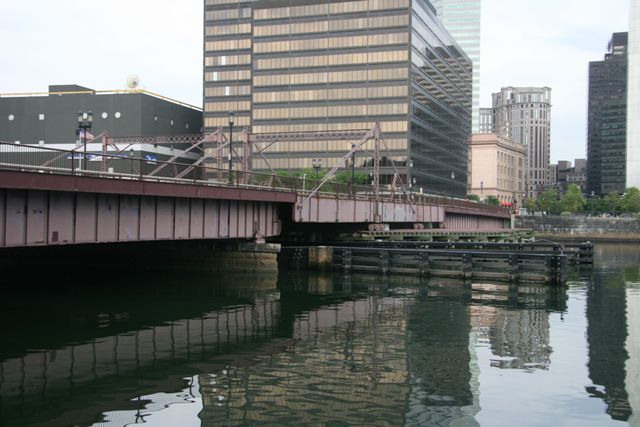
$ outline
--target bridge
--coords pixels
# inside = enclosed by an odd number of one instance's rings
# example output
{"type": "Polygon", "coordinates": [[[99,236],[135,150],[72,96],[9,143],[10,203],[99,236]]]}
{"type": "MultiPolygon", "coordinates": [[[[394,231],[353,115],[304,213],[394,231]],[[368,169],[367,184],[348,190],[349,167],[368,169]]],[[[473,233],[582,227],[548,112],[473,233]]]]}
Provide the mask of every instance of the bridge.
{"type": "MultiPolygon", "coordinates": [[[[320,180],[280,176],[275,172],[251,172],[245,154],[251,150],[244,147],[242,153],[230,150],[238,158],[242,158],[242,169],[222,169],[220,161],[229,145],[221,131],[213,134],[178,137],[110,138],[104,135],[97,151],[95,142],[69,150],[0,142],[0,247],[15,247],[90,243],[199,239],[246,239],[258,241],[283,235],[287,228],[349,226],[358,229],[381,230],[385,228],[438,228],[476,230],[510,229],[510,210],[462,200],[411,192],[400,182],[383,188],[379,183],[379,161],[374,161],[372,185],[355,185],[337,182],[331,179],[354,151],[370,140],[381,141],[379,127],[374,127],[320,180]],[[164,159],[142,155],[143,144],[179,147],[175,154],[164,159]],[[206,152],[218,162],[206,162],[207,156],[195,155],[196,161],[183,161],[190,154],[206,152]],[[215,150],[205,148],[207,144],[215,144],[215,150]],[[141,153],[135,157],[133,146],[141,153]]],[[[242,136],[248,143],[257,138],[242,136]]]]}

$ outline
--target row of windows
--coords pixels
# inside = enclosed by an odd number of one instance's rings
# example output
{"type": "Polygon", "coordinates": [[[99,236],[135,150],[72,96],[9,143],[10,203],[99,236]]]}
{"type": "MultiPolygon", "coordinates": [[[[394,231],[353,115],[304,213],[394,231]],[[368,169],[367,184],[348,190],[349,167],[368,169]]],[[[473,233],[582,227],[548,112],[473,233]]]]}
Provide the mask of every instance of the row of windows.
{"type": "Polygon", "coordinates": [[[353,19],[327,20],[312,22],[297,23],[256,26],[254,29],[254,36],[273,36],[293,34],[326,32],[339,31],[348,31],[360,29],[396,27],[403,27],[408,25],[408,13],[403,15],[381,16],[375,16],[353,19]]]}
{"type": "Polygon", "coordinates": [[[240,49],[251,49],[251,38],[246,38],[244,39],[237,39],[218,41],[207,41],[205,44],[205,51],[209,52],[212,51],[237,50],[240,49]]]}
{"type": "Polygon", "coordinates": [[[205,103],[205,111],[208,112],[235,111],[239,111],[250,110],[250,101],[232,101],[230,102],[209,102],[205,103]]]}
{"type": "Polygon", "coordinates": [[[398,62],[408,61],[408,50],[392,51],[374,52],[350,54],[326,55],[295,57],[288,57],[269,59],[261,59],[256,61],[256,69],[260,70],[311,67],[316,67],[341,65],[398,62]]]}
{"type": "Polygon", "coordinates": [[[205,66],[214,66],[237,65],[244,65],[251,64],[251,55],[248,54],[244,55],[238,55],[214,56],[216,57],[209,56],[205,57],[205,66]]]}
{"type": "MultiPolygon", "coordinates": [[[[205,127],[210,128],[224,127],[228,127],[228,115],[226,114],[221,117],[205,117],[204,122],[205,127]]],[[[249,126],[250,122],[249,116],[240,115],[236,115],[234,122],[234,126],[240,127],[244,127],[249,126]]],[[[237,112],[237,110],[233,110],[237,112]]]]}
{"type": "Polygon", "coordinates": [[[276,8],[255,10],[254,17],[255,20],[276,19],[292,17],[311,16],[359,12],[387,9],[407,8],[409,4],[409,0],[362,0],[356,1],[326,4],[276,8]]]}
{"type": "MultiPolygon", "coordinates": [[[[45,114],[40,112],[37,116],[39,121],[44,121],[45,119],[45,114]]],[[[7,116],[8,121],[14,121],[16,117],[16,115],[12,113],[7,116]]],[[[107,119],[109,115],[108,112],[102,112],[99,117],[103,119],[107,119]]],[[[114,117],[117,119],[121,118],[122,114],[118,111],[114,113],[114,117]]],[[[154,115],[154,120],[157,121],[159,117],[155,116],[154,115]]],[[[173,120],[171,120],[171,124],[173,125],[173,120]]]]}
{"type": "Polygon", "coordinates": [[[365,81],[390,80],[396,80],[407,79],[408,75],[408,68],[397,68],[393,69],[379,69],[355,71],[329,72],[278,75],[254,76],[254,86],[277,86],[281,85],[314,84],[365,81]]]}
{"type": "Polygon", "coordinates": [[[353,99],[402,97],[407,96],[408,90],[406,84],[401,86],[370,87],[331,89],[268,92],[258,92],[253,94],[253,99],[254,103],[271,103],[286,102],[309,101],[319,101],[345,99],[353,99]]]}
{"type": "Polygon", "coordinates": [[[359,105],[337,106],[304,107],[290,108],[281,108],[253,109],[253,115],[254,119],[261,120],[279,120],[293,118],[337,117],[381,115],[406,114],[408,110],[408,103],[392,103],[390,104],[377,104],[359,105]]]}
{"type": "Polygon", "coordinates": [[[237,9],[233,9],[229,9],[210,11],[205,11],[205,20],[209,21],[214,20],[228,20],[242,18],[251,18],[251,8],[243,8],[237,9]]]}
{"type": "MultiPolygon", "coordinates": [[[[273,143],[266,144],[260,149],[264,148],[263,153],[314,152],[348,152],[351,148],[352,144],[357,143],[356,139],[352,140],[321,141],[280,141],[273,143]]],[[[384,139],[385,147],[392,150],[406,150],[407,146],[407,139],[384,139]]],[[[375,141],[369,140],[362,145],[360,149],[372,152],[375,148],[375,141]]]]}
{"type": "Polygon", "coordinates": [[[205,27],[205,36],[211,36],[230,35],[251,33],[251,23],[244,23],[242,24],[218,25],[209,25],[205,27]]]}
{"type": "MultiPolygon", "coordinates": [[[[298,124],[272,125],[254,125],[252,128],[254,133],[271,133],[294,132],[315,132],[341,130],[369,130],[374,126],[374,121],[368,122],[345,122],[298,124]]],[[[380,122],[381,130],[386,133],[401,132],[407,132],[407,121],[387,121],[385,122],[380,122]]]]}
{"type": "Polygon", "coordinates": [[[209,87],[205,87],[205,97],[224,96],[247,96],[251,94],[251,86],[245,85],[241,86],[231,86],[209,87]]]}
{"type": "MultiPolygon", "coordinates": [[[[408,32],[397,33],[342,37],[321,38],[315,39],[292,40],[261,42],[257,41],[254,45],[254,53],[265,53],[291,51],[313,50],[357,47],[381,45],[404,44],[408,44],[408,32]]],[[[230,41],[225,41],[220,43],[227,43],[230,41]]]]}
{"type": "Polygon", "coordinates": [[[245,70],[222,71],[206,72],[205,75],[205,82],[212,82],[234,80],[251,80],[251,70],[245,70]]]}

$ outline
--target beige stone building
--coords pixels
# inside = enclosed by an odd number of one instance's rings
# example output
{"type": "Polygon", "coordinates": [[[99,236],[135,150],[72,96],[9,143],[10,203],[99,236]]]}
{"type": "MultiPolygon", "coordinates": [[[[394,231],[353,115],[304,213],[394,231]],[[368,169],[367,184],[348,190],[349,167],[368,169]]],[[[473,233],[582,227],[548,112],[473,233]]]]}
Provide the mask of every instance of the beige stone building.
{"type": "Polygon", "coordinates": [[[469,144],[471,160],[469,169],[471,177],[470,188],[470,194],[476,194],[483,200],[490,196],[495,196],[502,202],[511,203],[515,200],[518,206],[522,206],[523,195],[525,191],[524,178],[524,170],[525,148],[504,137],[499,136],[493,133],[474,134],[470,137],[469,144]]]}

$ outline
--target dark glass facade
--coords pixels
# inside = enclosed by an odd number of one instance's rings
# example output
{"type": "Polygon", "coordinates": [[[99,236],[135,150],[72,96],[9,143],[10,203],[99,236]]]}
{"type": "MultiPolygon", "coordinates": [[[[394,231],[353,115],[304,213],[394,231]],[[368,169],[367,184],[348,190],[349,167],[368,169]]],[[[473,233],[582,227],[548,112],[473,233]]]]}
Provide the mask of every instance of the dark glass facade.
{"type": "MultiPolygon", "coordinates": [[[[242,2],[227,0],[205,0],[205,62],[204,77],[205,132],[227,126],[227,111],[236,110],[236,126],[249,127],[253,133],[315,132],[368,130],[378,121],[384,134],[382,182],[392,182],[394,170],[388,158],[393,159],[404,180],[429,192],[465,196],[467,180],[467,140],[471,126],[471,98],[472,64],[438,21],[430,4],[422,0],[307,1],[303,0],[242,2]]],[[[266,159],[254,157],[252,164],[253,170],[310,168],[314,159],[321,159],[324,167],[332,167],[357,140],[319,140],[279,141],[262,146],[266,159]]],[[[356,168],[366,174],[372,166],[372,141],[356,157],[356,168]]]]}
{"type": "Polygon", "coordinates": [[[608,47],[608,51],[602,61],[589,62],[588,124],[587,139],[588,166],[587,171],[587,190],[596,195],[603,195],[612,192],[624,193],[626,181],[626,126],[627,82],[627,33],[614,33],[608,47]]]}
{"type": "Polygon", "coordinates": [[[465,196],[467,191],[468,151],[467,141],[471,130],[472,77],[472,63],[449,34],[439,23],[432,9],[428,7],[426,2],[414,0],[412,6],[411,97],[410,136],[411,140],[410,155],[414,168],[413,173],[418,187],[428,188],[432,192],[465,196]]]}

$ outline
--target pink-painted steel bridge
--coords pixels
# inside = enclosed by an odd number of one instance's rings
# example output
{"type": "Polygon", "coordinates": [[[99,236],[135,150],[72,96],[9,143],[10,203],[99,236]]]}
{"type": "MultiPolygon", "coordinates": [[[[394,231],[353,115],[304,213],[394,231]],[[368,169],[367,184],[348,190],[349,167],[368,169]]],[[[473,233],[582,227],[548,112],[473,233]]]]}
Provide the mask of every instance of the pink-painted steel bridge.
{"type": "MultiPolygon", "coordinates": [[[[173,163],[166,170],[174,169],[173,176],[159,176],[147,173],[147,159],[115,155],[106,162],[104,153],[101,161],[92,163],[86,154],[78,159],[78,152],[70,154],[57,150],[44,151],[34,146],[20,146],[22,157],[19,162],[11,157],[15,153],[5,149],[0,151],[0,247],[12,247],[140,241],[204,239],[241,239],[260,240],[281,235],[287,222],[314,224],[357,224],[365,229],[386,224],[419,228],[425,225],[450,229],[481,230],[510,228],[510,210],[461,200],[411,193],[373,192],[370,186],[354,186],[323,181],[317,185],[309,180],[238,171],[220,171],[201,165],[181,165],[173,163]],[[112,166],[93,169],[96,164],[112,166]],[[25,162],[25,152],[30,158],[25,162]]],[[[153,161],[152,167],[157,170],[158,161],[153,161]]]]}

